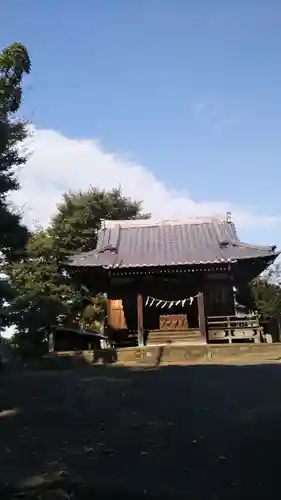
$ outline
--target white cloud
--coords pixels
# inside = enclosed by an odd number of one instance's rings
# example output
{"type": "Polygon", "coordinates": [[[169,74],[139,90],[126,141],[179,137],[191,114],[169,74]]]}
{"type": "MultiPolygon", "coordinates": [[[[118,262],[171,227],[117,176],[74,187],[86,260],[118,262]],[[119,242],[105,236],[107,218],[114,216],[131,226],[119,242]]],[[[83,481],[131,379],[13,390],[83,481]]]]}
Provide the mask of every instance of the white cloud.
{"type": "Polygon", "coordinates": [[[224,104],[221,99],[211,98],[203,99],[196,101],[192,104],[192,109],[195,116],[211,131],[224,131],[230,128],[234,125],[238,123],[238,119],[237,114],[231,107],[224,104]]]}
{"type": "Polygon", "coordinates": [[[68,138],[59,133],[52,130],[39,130],[33,129],[33,134],[27,145],[28,150],[32,152],[25,167],[18,173],[22,189],[11,197],[17,205],[24,208],[25,221],[30,227],[34,222],[46,225],[54,213],[63,193],[68,190],[87,189],[90,185],[104,189],[109,189],[121,185],[124,194],[143,201],[145,210],[151,212],[155,217],[166,218],[178,218],[190,215],[206,215],[221,214],[230,211],[238,225],[245,227],[257,227],[273,225],[279,221],[279,217],[269,217],[256,214],[254,208],[246,208],[239,206],[233,206],[226,201],[203,202],[195,202],[188,194],[170,189],[158,179],[145,167],[133,162],[118,154],[106,152],[98,141],[90,140],[76,140],[68,138]]]}
{"type": "Polygon", "coordinates": [[[214,101],[206,100],[199,100],[192,104],[193,111],[197,113],[202,113],[208,110],[212,106],[213,102],[214,101]]]}

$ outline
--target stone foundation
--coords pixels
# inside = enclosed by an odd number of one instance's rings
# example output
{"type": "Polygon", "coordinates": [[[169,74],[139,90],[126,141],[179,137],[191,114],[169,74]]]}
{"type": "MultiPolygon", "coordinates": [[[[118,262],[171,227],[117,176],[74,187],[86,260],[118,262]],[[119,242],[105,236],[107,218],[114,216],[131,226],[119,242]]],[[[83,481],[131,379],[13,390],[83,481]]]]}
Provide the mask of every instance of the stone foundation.
{"type": "Polygon", "coordinates": [[[136,348],[108,349],[91,351],[75,352],[61,352],[48,355],[41,360],[34,363],[27,363],[27,368],[46,369],[64,369],[81,368],[95,364],[122,364],[137,365],[141,364],[154,365],[164,364],[205,363],[255,363],[281,361],[281,343],[265,344],[252,344],[213,345],[178,345],[150,346],[142,348],[136,348]]]}

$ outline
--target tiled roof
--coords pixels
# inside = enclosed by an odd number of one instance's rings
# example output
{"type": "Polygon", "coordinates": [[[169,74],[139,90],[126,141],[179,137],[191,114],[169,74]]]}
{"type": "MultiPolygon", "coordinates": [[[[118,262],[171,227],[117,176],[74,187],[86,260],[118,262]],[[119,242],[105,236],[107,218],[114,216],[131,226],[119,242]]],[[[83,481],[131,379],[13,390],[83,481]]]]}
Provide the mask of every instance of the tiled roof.
{"type": "Polygon", "coordinates": [[[103,228],[99,231],[97,248],[92,251],[71,256],[68,262],[69,265],[86,267],[91,266],[111,268],[121,268],[136,267],[186,265],[233,262],[238,260],[275,257],[279,254],[274,246],[254,246],[240,242],[233,223],[224,218],[195,218],[184,221],[164,221],[156,222],[151,220],[129,221],[104,221],[103,228]]]}

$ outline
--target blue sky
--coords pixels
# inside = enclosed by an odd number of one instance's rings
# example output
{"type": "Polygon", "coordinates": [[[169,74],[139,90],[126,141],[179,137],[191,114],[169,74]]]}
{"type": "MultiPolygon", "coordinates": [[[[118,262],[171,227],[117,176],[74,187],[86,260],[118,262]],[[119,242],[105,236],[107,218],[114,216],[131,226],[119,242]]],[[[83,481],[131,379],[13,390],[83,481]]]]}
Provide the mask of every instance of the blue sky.
{"type": "MultiPolygon", "coordinates": [[[[56,196],[67,187],[84,187],[101,177],[102,159],[124,161],[130,160],[160,181],[177,196],[192,200],[193,209],[230,207],[233,212],[250,214],[245,225],[238,215],[239,232],[243,238],[260,243],[281,243],[280,222],[273,223],[268,217],[281,217],[280,194],[281,122],[281,4],[276,0],[239,0],[235,2],[200,0],[193,2],[181,0],[66,0],[30,1],[8,0],[2,7],[6,24],[0,28],[0,47],[19,40],[28,47],[33,63],[32,75],[26,80],[23,114],[41,129],[32,165],[23,178],[25,202],[32,206],[29,187],[36,167],[37,189],[46,190],[57,187],[48,198],[57,203],[56,196]],[[76,165],[67,167],[70,162],[74,145],[79,146],[77,140],[98,139],[92,147],[93,169],[86,151],[80,156],[75,153],[76,165]],[[69,184],[65,180],[78,169],[80,174],[69,184]],[[53,152],[48,166],[48,153],[44,147],[53,152]],[[54,142],[61,144],[55,154],[54,142]],[[83,160],[88,166],[83,173],[83,160]],[[54,144],[47,147],[47,139],[54,144]],[[42,131],[49,131],[47,137],[42,131]]],[[[139,183],[143,191],[136,192],[134,185],[135,169],[128,185],[129,165],[128,170],[115,170],[115,182],[126,183],[125,192],[132,186],[132,194],[140,198],[148,196],[145,184],[139,183]]],[[[107,177],[110,173],[109,166],[104,172],[107,177]]],[[[182,204],[183,210],[190,205],[182,204]]]]}

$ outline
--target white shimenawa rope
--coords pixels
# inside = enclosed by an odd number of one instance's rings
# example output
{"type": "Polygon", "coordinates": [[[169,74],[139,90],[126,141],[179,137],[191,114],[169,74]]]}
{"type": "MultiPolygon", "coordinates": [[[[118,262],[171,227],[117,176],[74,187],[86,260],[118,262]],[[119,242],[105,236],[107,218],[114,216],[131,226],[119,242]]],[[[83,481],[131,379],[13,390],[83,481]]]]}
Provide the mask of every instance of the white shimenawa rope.
{"type": "Polygon", "coordinates": [[[154,305],[155,305],[155,307],[165,308],[166,307],[170,308],[174,305],[176,306],[181,305],[183,308],[186,303],[190,305],[192,305],[193,302],[195,298],[197,298],[199,294],[196,295],[191,297],[190,297],[182,299],[168,301],[170,300],[165,300],[157,298],[151,296],[147,296],[147,298],[145,304],[146,307],[150,307],[154,305]]]}

